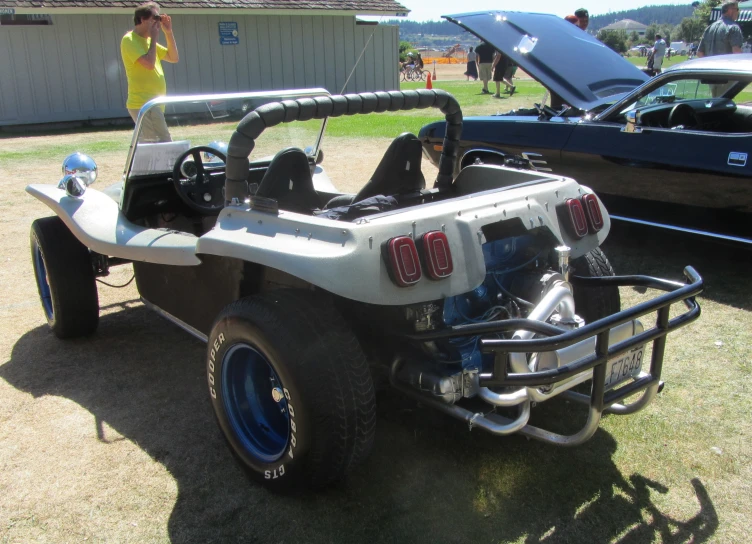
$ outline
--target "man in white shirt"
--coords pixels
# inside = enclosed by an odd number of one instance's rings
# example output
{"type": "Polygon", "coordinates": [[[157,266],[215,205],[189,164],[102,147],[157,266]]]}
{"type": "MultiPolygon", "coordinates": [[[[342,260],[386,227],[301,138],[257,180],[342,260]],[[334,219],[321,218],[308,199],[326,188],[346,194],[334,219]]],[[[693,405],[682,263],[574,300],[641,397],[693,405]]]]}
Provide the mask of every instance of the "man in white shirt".
{"type": "Polygon", "coordinates": [[[663,59],[666,52],[667,47],[666,43],[659,34],[656,34],[656,40],[653,47],[653,68],[657,74],[661,71],[663,59]]]}

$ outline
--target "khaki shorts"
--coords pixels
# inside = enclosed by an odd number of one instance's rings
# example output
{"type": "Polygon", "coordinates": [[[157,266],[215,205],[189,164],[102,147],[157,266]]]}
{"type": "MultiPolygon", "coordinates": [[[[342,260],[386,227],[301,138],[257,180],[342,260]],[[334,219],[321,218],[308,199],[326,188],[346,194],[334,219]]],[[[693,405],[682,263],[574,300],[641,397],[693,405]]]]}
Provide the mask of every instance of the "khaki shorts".
{"type": "Polygon", "coordinates": [[[478,65],[480,66],[479,74],[479,78],[483,81],[487,81],[491,80],[492,76],[492,63],[483,63],[478,65]]]}
{"type": "MultiPolygon", "coordinates": [[[[171,142],[172,139],[168,129],[164,114],[159,106],[150,109],[143,118],[139,135],[138,141],[147,143],[158,142],[171,142]]],[[[135,122],[139,113],[140,109],[128,109],[129,113],[135,122]]]]}
{"type": "Polygon", "coordinates": [[[654,59],[653,68],[656,71],[661,70],[664,57],[657,57],[654,59]]]}

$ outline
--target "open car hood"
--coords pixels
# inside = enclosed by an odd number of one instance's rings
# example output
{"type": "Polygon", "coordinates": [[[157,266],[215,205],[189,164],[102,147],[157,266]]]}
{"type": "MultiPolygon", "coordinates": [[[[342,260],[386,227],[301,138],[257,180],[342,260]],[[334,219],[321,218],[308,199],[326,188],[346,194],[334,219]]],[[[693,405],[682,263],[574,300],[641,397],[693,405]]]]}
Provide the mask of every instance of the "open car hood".
{"type": "Polygon", "coordinates": [[[614,102],[621,96],[631,91],[649,79],[646,74],[598,40],[562,18],[549,14],[497,11],[443,16],[448,20],[462,27],[487,42],[517,63],[525,72],[562,97],[566,103],[581,110],[588,111],[604,104],[614,102]]]}

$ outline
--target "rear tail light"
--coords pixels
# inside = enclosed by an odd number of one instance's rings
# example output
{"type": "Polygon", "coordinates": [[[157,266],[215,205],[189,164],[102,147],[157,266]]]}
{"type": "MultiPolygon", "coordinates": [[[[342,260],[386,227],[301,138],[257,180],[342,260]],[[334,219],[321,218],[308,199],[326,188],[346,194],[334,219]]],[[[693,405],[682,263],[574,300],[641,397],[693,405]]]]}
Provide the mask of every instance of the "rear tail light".
{"type": "Polygon", "coordinates": [[[574,235],[578,238],[584,237],[588,232],[588,224],[582,203],[576,199],[568,199],[566,202],[566,206],[574,235]]]}
{"type": "Polygon", "coordinates": [[[405,236],[400,236],[390,239],[387,243],[387,257],[390,268],[391,275],[396,284],[403,288],[414,284],[420,280],[422,275],[419,258],[416,246],[412,238],[405,236]]]}
{"type": "Polygon", "coordinates": [[[445,278],[451,275],[453,271],[453,265],[451,253],[446,235],[442,232],[438,231],[432,231],[423,235],[422,240],[426,266],[426,272],[431,279],[437,280],[445,278]]]}
{"type": "Polygon", "coordinates": [[[597,197],[593,194],[586,194],[581,199],[590,228],[593,233],[600,231],[604,225],[603,215],[597,197]]]}

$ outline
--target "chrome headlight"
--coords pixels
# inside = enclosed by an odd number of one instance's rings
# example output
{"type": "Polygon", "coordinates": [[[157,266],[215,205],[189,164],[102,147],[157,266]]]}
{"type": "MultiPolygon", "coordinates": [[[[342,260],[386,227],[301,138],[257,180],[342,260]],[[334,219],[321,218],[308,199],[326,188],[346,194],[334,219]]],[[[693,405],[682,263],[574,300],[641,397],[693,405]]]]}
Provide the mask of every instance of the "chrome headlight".
{"type": "Polygon", "coordinates": [[[75,175],[68,174],[63,176],[58,185],[58,188],[66,191],[67,195],[75,198],[79,198],[86,192],[87,184],[83,178],[75,175]]]}
{"type": "Polygon", "coordinates": [[[80,178],[88,186],[94,183],[97,177],[98,171],[95,161],[90,157],[81,153],[77,152],[66,157],[63,162],[62,167],[63,176],[71,175],[80,178]]]}

